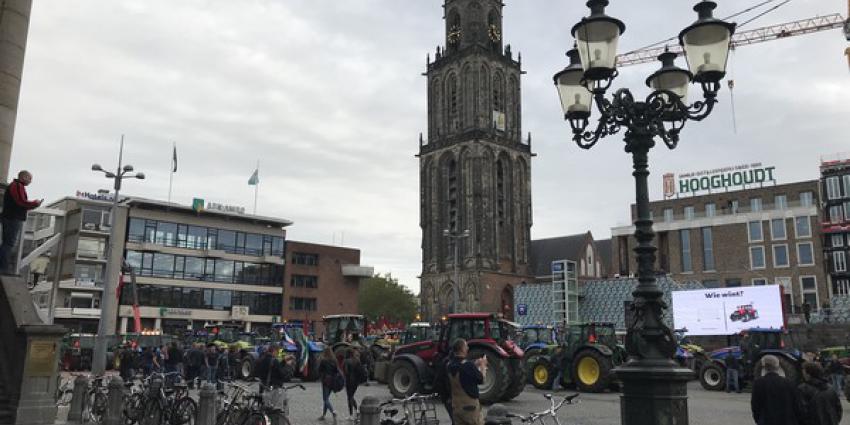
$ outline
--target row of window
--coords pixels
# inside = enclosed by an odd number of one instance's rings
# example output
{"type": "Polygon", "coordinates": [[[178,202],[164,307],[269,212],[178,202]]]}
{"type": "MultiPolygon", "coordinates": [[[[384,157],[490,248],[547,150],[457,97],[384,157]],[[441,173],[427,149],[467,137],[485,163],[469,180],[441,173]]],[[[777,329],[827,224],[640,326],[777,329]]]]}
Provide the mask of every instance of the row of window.
{"type": "MultiPolygon", "coordinates": [[[[184,308],[230,311],[233,306],[248,306],[250,314],[265,315],[282,315],[282,297],[278,294],[271,294],[225,290],[148,285],[140,284],[137,289],[139,305],[172,308],[184,308]]],[[[125,289],[121,295],[121,305],[133,305],[133,292],[125,289]]]]}
{"type": "Polygon", "coordinates": [[[290,285],[291,287],[308,288],[315,289],[318,285],[318,277],[311,275],[291,275],[290,285]]]}
{"type": "Polygon", "coordinates": [[[132,251],[127,251],[126,259],[137,275],[164,278],[238,284],[272,286],[281,286],[283,282],[284,267],[280,265],[268,264],[260,264],[223,259],[195,257],[169,254],[132,251]]]}
{"type": "Polygon", "coordinates": [[[850,220],[850,201],[846,201],[841,205],[835,205],[831,206],[826,210],[827,216],[825,221],[831,223],[841,223],[847,220],[850,220]]]}
{"type": "MultiPolygon", "coordinates": [[[[809,207],[814,204],[814,197],[813,192],[800,192],[799,197],[800,206],[809,207]]],[[[775,195],[773,205],[774,209],[788,209],[788,203],[787,194],[775,195]]],[[[750,205],[750,212],[763,211],[762,197],[754,197],[749,199],[750,205]]],[[[735,214],[739,213],[739,200],[731,200],[726,205],[724,214],[735,214]]],[[[704,206],[705,217],[713,217],[717,215],[717,207],[716,203],[706,203],[704,206]]],[[[697,213],[694,206],[685,206],[683,209],[683,217],[687,220],[694,219],[697,213]]],[[[665,222],[670,222],[674,221],[674,208],[665,208],[663,211],[663,217],[665,222]]]]}
{"type": "MultiPolygon", "coordinates": [[[[811,220],[807,215],[803,217],[797,217],[793,218],[796,239],[808,238],[812,236],[811,220]]],[[[775,241],[788,239],[786,224],[786,219],[782,218],[769,220],[771,239],[775,241]]],[[[752,221],[748,223],[748,239],[751,243],[764,241],[764,231],[762,221],[752,221]]]]}
{"type": "Polygon", "coordinates": [[[292,254],[291,263],[298,265],[318,265],[319,261],[319,254],[311,254],[305,253],[293,252],[292,254]]]}
{"type": "Polygon", "coordinates": [[[290,311],[317,311],[317,298],[312,298],[290,297],[289,308],[290,311]]]}
{"type": "MultiPolygon", "coordinates": [[[[787,244],[776,244],[771,246],[774,268],[786,268],[791,266],[791,262],[789,254],[789,248],[787,244]]],[[[813,246],[811,242],[796,243],[797,257],[797,266],[811,266],[815,265],[813,246]]],[[[765,269],[767,265],[765,247],[760,245],[749,246],[750,258],[750,268],[753,270],[765,269]]]]}
{"type": "Polygon", "coordinates": [[[827,199],[832,200],[850,197],[850,174],[840,176],[834,176],[826,178],[826,185],[827,199]],[[841,187],[843,184],[843,193],[841,187]]]}
{"type": "Polygon", "coordinates": [[[241,232],[236,231],[137,218],[131,218],[128,234],[128,241],[138,243],[152,243],[164,246],[202,250],[209,249],[222,250],[229,253],[256,256],[271,256],[282,257],[284,252],[284,237],[241,232]]]}

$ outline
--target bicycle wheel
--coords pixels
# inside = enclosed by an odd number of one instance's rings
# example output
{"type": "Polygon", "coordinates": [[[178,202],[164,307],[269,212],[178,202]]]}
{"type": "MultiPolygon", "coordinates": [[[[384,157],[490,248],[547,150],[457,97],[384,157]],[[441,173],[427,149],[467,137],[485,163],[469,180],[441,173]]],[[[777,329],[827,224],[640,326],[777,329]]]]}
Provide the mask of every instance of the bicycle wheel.
{"type": "Polygon", "coordinates": [[[187,396],[176,401],[173,412],[170,419],[170,425],[194,425],[197,414],[197,403],[192,399],[187,396]]]}
{"type": "Polygon", "coordinates": [[[216,417],[216,425],[241,425],[247,417],[247,415],[250,413],[244,409],[238,408],[230,408],[232,409],[220,411],[216,417]]]}
{"type": "Polygon", "coordinates": [[[245,419],[241,425],[271,425],[268,420],[268,418],[263,414],[257,413],[253,413],[245,419]]]}
{"type": "Polygon", "coordinates": [[[141,393],[135,393],[125,400],[123,408],[123,415],[125,419],[125,423],[131,424],[139,422],[144,417],[145,409],[145,396],[141,393]]]}
{"type": "Polygon", "coordinates": [[[145,405],[144,414],[140,421],[140,425],[159,425],[162,423],[163,415],[162,407],[159,402],[155,399],[149,399],[145,405]]]}
{"type": "Polygon", "coordinates": [[[107,404],[107,397],[105,393],[98,391],[93,393],[89,404],[90,408],[88,418],[90,422],[98,424],[102,423],[104,417],[106,412],[107,404]]]}

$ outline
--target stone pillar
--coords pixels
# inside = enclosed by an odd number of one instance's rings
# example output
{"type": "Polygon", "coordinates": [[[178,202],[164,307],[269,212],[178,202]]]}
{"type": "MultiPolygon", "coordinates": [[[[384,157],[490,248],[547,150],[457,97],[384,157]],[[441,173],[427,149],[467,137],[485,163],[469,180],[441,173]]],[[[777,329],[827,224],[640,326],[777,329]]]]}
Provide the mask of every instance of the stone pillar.
{"type": "Polygon", "coordinates": [[[81,421],[82,415],[83,404],[88,387],[89,381],[87,377],[83,375],[78,375],[74,382],[73,393],[67,418],[68,422],[77,422],[81,421]]]}
{"type": "Polygon", "coordinates": [[[124,385],[123,379],[115,375],[109,382],[108,386],[107,407],[104,420],[104,425],[123,425],[123,415],[124,385]]]}
{"type": "Polygon", "coordinates": [[[9,183],[9,166],[14,134],[28,31],[32,0],[4,0],[0,6],[0,182],[9,183]]]}
{"type": "Polygon", "coordinates": [[[120,333],[125,334],[127,333],[128,323],[128,318],[126,317],[122,317],[121,316],[119,329],[120,333]]]}
{"type": "Polygon", "coordinates": [[[378,398],[371,396],[365,396],[361,402],[360,407],[360,425],[380,425],[380,401],[378,398]]]}
{"type": "Polygon", "coordinates": [[[198,410],[195,425],[215,425],[216,417],[216,389],[214,385],[207,382],[202,385],[199,394],[199,399],[198,410]]]}
{"type": "Polygon", "coordinates": [[[156,318],[155,320],[154,329],[157,330],[161,330],[162,328],[162,319],[160,318],[156,318]]]}

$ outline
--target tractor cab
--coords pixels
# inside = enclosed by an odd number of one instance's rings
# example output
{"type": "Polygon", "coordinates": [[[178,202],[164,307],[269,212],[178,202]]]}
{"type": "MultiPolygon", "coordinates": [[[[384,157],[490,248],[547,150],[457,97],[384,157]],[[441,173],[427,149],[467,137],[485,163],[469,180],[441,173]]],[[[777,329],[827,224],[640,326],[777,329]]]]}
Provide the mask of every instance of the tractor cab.
{"type": "Polygon", "coordinates": [[[518,338],[518,345],[525,350],[536,347],[541,348],[548,346],[555,345],[558,343],[557,332],[553,326],[541,325],[527,325],[522,327],[521,333],[518,338]]]}
{"type": "Polygon", "coordinates": [[[405,345],[423,341],[428,341],[436,338],[435,330],[429,323],[421,322],[415,322],[410,324],[401,336],[400,345],[405,345]]]}
{"type": "Polygon", "coordinates": [[[325,340],[328,344],[333,345],[340,343],[348,343],[362,338],[366,330],[366,321],[365,317],[361,315],[344,314],[332,315],[323,317],[326,332],[325,336],[325,340]]]}

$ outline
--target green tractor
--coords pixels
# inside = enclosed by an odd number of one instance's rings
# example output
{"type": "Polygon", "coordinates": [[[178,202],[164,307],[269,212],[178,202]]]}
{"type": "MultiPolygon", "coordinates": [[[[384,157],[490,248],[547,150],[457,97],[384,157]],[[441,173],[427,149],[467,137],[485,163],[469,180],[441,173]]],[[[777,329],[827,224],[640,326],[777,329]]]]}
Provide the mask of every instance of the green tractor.
{"type": "Polygon", "coordinates": [[[561,361],[561,386],[573,384],[579,391],[597,393],[602,392],[615,384],[612,370],[626,361],[626,349],[617,343],[614,324],[610,323],[587,323],[566,328],[563,343],[553,349],[548,349],[534,361],[530,375],[532,385],[539,389],[551,390],[558,369],[554,362],[561,361]]]}

